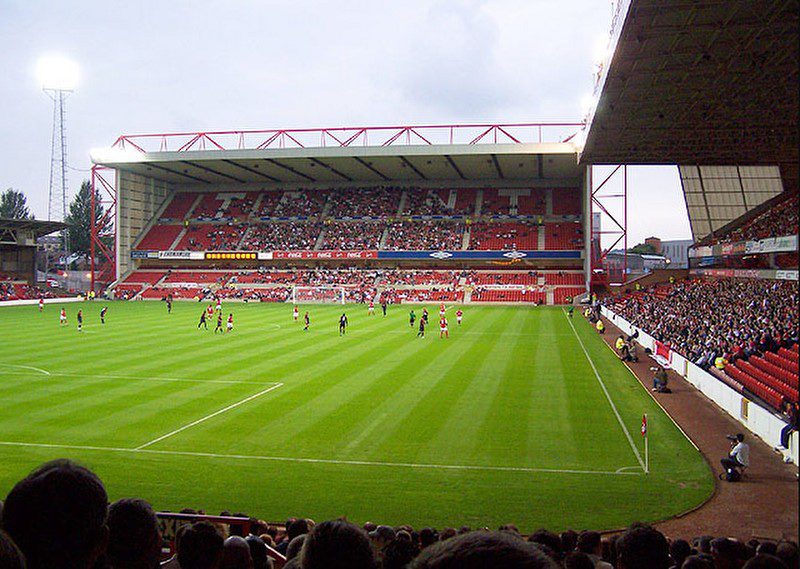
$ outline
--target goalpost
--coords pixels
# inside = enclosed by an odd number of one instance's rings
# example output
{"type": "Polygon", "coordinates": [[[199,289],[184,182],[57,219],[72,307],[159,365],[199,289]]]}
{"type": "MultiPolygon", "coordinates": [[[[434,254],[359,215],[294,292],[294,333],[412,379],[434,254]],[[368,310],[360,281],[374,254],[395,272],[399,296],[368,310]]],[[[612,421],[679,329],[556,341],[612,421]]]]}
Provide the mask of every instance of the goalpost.
{"type": "Polygon", "coordinates": [[[295,286],[292,288],[291,301],[294,304],[308,304],[312,303],[323,304],[345,304],[345,288],[333,286],[295,286]]]}

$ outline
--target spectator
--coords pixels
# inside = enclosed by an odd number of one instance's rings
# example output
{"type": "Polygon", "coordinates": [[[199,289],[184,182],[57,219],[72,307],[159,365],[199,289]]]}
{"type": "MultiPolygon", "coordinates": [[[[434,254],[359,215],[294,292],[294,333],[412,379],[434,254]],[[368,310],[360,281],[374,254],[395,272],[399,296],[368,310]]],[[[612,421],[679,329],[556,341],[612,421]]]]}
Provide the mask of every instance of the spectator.
{"type": "Polygon", "coordinates": [[[253,569],[253,561],[250,551],[250,547],[245,539],[240,536],[230,536],[224,542],[223,549],[222,560],[220,565],[221,569],[253,569]]]}
{"type": "Polygon", "coordinates": [[[183,531],[179,540],[177,558],[181,569],[217,569],[221,562],[224,544],[223,537],[214,525],[206,521],[199,521],[188,526],[183,531]]]}
{"type": "Polygon", "coordinates": [[[568,553],[564,560],[564,565],[565,569],[593,569],[597,567],[590,557],[586,554],[578,551],[568,553]]]}
{"type": "Polygon", "coordinates": [[[303,546],[301,557],[301,569],[374,569],[375,561],[369,539],[363,530],[345,520],[333,520],[324,522],[314,527],[308,535],[303,546]]]}
{"type": "Polygon", "coordinates": [[[788,569],[785,563],[779,558],[775,556],[766,554],[760,554],[751,558],[744,564],[743,569],[788,569]]]}
{"type": "Polygon", "coordinates": [[[69,460],[61,459],[43,464],[15,485],[7,497],[2,514],[2,526],[23,553],[29,569],[42,569],[56,567],[72,569],[89,568],[105,553],[108,536],[108,528],[106,524],[108,504],[105,488],[99,478],[91,471],[69,460]]]}
{"type": "Polygon", "coordinates": [[[108,511],[108,520],[109,536],[107,554],[108,562],[113,569],[150,569],[159,567],[162,542],[157,517],[151,506],[143,500],[135,499],[121,499],[111,505],[108,511]]]}
{"type": "Polygon", "coordinates": [[[287,522],[286,527],[286,534],[285,539],[275,548],[279,553],[286,554],[289,543],[295,538],[300,535],[303,535],[309,532],[310,528],[309,520],[301,518],[299,519],[292,519],[287,522]]]}
{"type": "Polygon", "coordinates": [[[584,531],[578,536],[577,545],[577,551],[581,552],[589,556],[593,564],[596,569],[613,569],[612,565],[602,560],[600,556],[601,550],[601,537],[599,533],[594,531],[584,531]]]}
{"type": "Polygon", "coordinates": [[[798,426],[798,422],[800,419],[800,410],[797,402],[787,401],[784,404],[783,413],[787,423],[782,429],[780,435],[780,449],[788,449],[789,445],[789,438],[793,432],[797,431],[798,426]]]}
{"type": "Polygon", "coordinates": [[[685,559],[680,569],[715,569],[713,558],[709,555],[704,553],[690,556],[685,559]]]}
{"type": "Polygon", "coordinates": [[[737,541],[727,538],[716,538],[711,541],[711,553],[714,560],[715,569],[740,569],[746,558],[744,551],[744,545],[737,541]]]}
{"type": "Polygon", "coordinates": [[[25,569],[25,560],[23,554],[9,536],[4,531],[0,530],[0,568],[7,569],[25,569]]]}
{"type": "Polygon", "coordinates": [[[484,569],[493,567],[507,569],[556,569],[557,565],[543,553],[532,543],[527,543],[519,538],[503,532],[473,532],[455,537],[432,546],[424,550],[411,565],[411,569],[484,569]]]}
{"type": "Polygon", "coordinates": [[[383,548],[383,557],[381,565],[381,569],[405,569],[418,553],[418,549],[410,539],[404,539],[400,536],[407,532],[399,532],[397,538],[383,548]]]}
{"type": "Polygon", "coordinates": [[[797,568],[799,563],[798,554],[798,548],[796,543],[786,541],[782,541],[777,546],[775,554],[791,569],[797,568]]]}
{"type": "Polygon", "coordinates": [[[669,552],[674,567],[680,568],[686,558],[691,555],[692,551],[690,544],[685,539],[675,539],[670,545],[669,552]]]}
{"type": "Polygon", "coordinates": [[[617,563],[617,569],[669,569],[669,545],[664,535],[647,525],[634,525],[621,536],[617,543],[618,558],[617,563]]]}

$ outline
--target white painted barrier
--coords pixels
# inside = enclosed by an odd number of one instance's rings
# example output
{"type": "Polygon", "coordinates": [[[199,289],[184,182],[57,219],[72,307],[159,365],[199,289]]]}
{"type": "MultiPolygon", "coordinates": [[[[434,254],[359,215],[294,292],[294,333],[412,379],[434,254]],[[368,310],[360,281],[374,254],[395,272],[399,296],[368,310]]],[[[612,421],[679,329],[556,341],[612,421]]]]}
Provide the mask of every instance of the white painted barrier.
{"type": "MultiPolygon", "coordinates": [[[[780,440],[780,433],[786,423],[775,413],[750,400],[715,377],[679,354],[672,352],[668,362],[669,367],[678,373],[702,393],[751,432],[759,437],[772,447],[776,447],[780,440]]],[[[637,329],[625,319],[606,307],[601,307],[601,314],[619,328],[623,333],[630,335],[637,329]]],[[[790,438],[788,451],[784,451],[784,456],[790,457],[794,464],[798,464],[798,448],[800,440],[800,433],[794,432],[790,438]]],[[[639,332],[638,343],[644,348],[648,348],[655,353],[656,349],[656,342],[654,338],[638,328],[639,332]]]]}
{"type": "MultiPolygon", "coordinates": [[[[36,305],[38,304],[38,299],[26,299],[22,300],[0,301],[0,307],[11,306],[36,305]]],[[[44,299],[44,304],[50,304],[71,303],[84,301],[84,297],[51,298],[44,299]]]]}

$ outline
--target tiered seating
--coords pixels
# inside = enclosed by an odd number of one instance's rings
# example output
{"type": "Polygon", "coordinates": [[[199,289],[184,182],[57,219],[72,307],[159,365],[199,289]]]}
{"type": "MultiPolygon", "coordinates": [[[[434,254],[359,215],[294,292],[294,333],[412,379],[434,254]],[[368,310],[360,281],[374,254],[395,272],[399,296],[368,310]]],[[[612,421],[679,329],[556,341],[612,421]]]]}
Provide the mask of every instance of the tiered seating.
{"type": "Polygon", "coordinates": [[[397,215],[402,192],[396,189],[376,188],[352,188],[336,192],[336,199],[331,201],[329,215],[336,218],[351,217],[388,217],[397,215]]]}
{"type": "Polygon", "coordinates": [[[356,224],[348,222],[331,222],[325,226],[322,249],[343,250],[374,250],[379,248],[380,241],[385,227],[383,223],[360,223],[356,224]]]}
{"type": "Polygon", "coordinates": [[[549,223],[545,224],[545,250],[571,250],[580,249],[583,245],[583,231],[579,223],[571,222],[566,222],[562,223],[549,223]]]}
{"type": "MultiPolygon", "coordinates": [[[[785,368],[770,362],[765,359],[754,356],[748,359],[749,363],[794,389],[798,389],[799,377],[797,373],[797,364],[790,368],[785,368]]],[[[768,351],[765,355],[775,355],[768,351]]]]}
{"type": "Polygon", "coordinates": [[[538,283],[538,277],[535,273],[503,272],[482,272],[478,271],[473,277],[472,282],[478,285],[534,285],[538,283]]]}
{"type": "Polygon", "coordinates": [[[131,298],[142,290],[144,285],[140,284],[132,284],[125,283],[114,286],[114,289],[116,298],[131,298]]]}
{"type": "Polygon", "coordinates": [[[396,222],[389,224],[387,238],[383,248],[385,250],[462,250],[464,224],[444,221],[416,221],[414,222],[396,222]]]}
{"type": "Polygon", "coordinates": [[[165,271],[156,271],[136,270],[126,277],[122,282],[129,284],[133,283],[153,285],[165,275],[165,271]]]}
{"type": "Polygon", "coordinates": [[[478,190],[472,189],[458,189],[454,210],[457,215],[473,215],[475,211],[477,194],[478,190]]]}
{"type": "Polygon", "coordinates": [[[320,216],[323,211],[331,193],[329,190],[312,190],[284,191],[270,216],[279,218],[292,217],[313,217],[320,216]]]}
{"type": "Polygon", "coordinates": [[[556,273],[542,273],[545,278],[545,283],[551,285],[580,285],[584,283],[584,277],[582,273],[573,273],[560,272],[556,273]]]}
{"type": "Polygon", "coordinates": [[[264,225],[258,225],[252,226],[241,247],[246,250],[312,250],[323,227],[320,222],[300,223],[283,222],[264,225]]]}
{"type": "Polygon", "coordinates": [[[181,239],[175,250],[193,250],[197,251],[208,250],[236,250],[247,227],[246,225],[228,225],[206,224],[191,225],[187,232],[181,239]]]}
{"type": "Polygon", "coordinates": [[[586,292],[586,289],[583,287],[558,287],[554,289],[554,304],[564,304],[568,297],[574,298],[575,297],[586,292]]]}
{"type": "Polygon", "coordinates": [[[248,192],[243,194],[239,192],[212,192],[204,195],[202,199],[193,212],[193,218],[204,220],[237,219],[247,217],[250,213],[255,202],[258,196],[258,192],[248,192]]]}
{"type": "Polygon", "coordinates": [[[174,195],[174,196],[161,215],[159,219],[166,220],[180,220],[184,219],[198,195],[197,193],[185,192],[180,192],[174,195]]]}
{"type": "Polygon", "coordinates": [[[403,209],[401,215],[412,215],[431,216],[435,215],[446,216],[450,216],[455,214],[454,210],[447,207],[450,190],[436,190],[410,189],[406,191],[406,201],[403,209]]]}
{"type": "Polygon", "coordinates": [[[581,191],[577,189],[554,189],[552,192],[552,213],[555,215],[580,215],[582,211],[581,195],[581,191]]]}
{"type": "Polygon", "coordinates": [[[472,292],[472,300],[480,302],[518,302],[544,304],[546,300],[546,296],[543,292],[520,289],[478,289],[472,292]]]}
{"type": "Polygon", "coordinates": [[[403,270],[401,271],[392,271],[384,275],[382,280],[382,284],[391,286],[408,285],[445,285],[458,283],[460,271],[413,270],[403,270]]]}
{"type": "Polygon", "coordinates": [[[258,217],[271,217],[276,207],[283,197],[284,193],[283,191],[265,191],[261,193],[261,200],[259,204],[258,209],[253,211],[253,216],[258,217]]]}
{"type": "Polygon", "coordinates": [[[169,294],[175,299],[192,299],[196,297],[200,298],[204,297],[203,288],[195,287],[185,286],[187,287],[174,287],[168,288],[154,287],[144,291],[141,295],[143,299],[159,299],[163,298],[169,294]]]}
{"type": "Polygon", "coordinates": [[[481,222],[472,224],[470,228],[470,240],[469,249],[476,250],[507,250],[511,249],[532,250],[538,249],[538,227],[522,223],[487,223],[481,222]]]}
{"type": "Polygon", "coordinates": [[[442,290],[434,288],[430,289],[408,289],[396,292],[397,296],[407,302],[462,302],[464,298],[464,292],[459,290],[442,290]]]}
{"type": "Polygon", "coordinates": [[[481,213],[483,215],[508,215],[510,212],[510,197],[501,195],[497,189],[484,189],[482,202],[481,213]]]}
{"type": "Polygon", "coordinates": [[[135,250],[156,250],[154,251],[168,250],[180,233],[183,228],[179,225],[154,225],[136,247],[135,250]]]}
{"type": "Polygon", "coordinates": [[[781,393],[769,386],[764,384],[736,366],[743,362],[740,362],[726,366],[725,373],[741,384],[752,393],[763,400],[769,405],[775,408],[780,408],[783,400],[781,393]]]}
{"type": "Polygon", "coordinates": [[[520,215],[543,215],[546,211],[546,195],[544,190],[536,189],[532,189],[529,196],[519,196],[517,213],[520,215]]]}
{"type": "Polygon", "coordinates": [[[798,228],[798,194],[790,195],[786,194],[783,199],[753,219],[736,228],[732,229],[727,235],[721,237],[717,236],[714,240],[704,241],[704,245],[719,242],[732,242],[753,240],[797,234],[798,228]]]}
{"type": "Polygon", "coordinates": [[[195,271],[177,271],[171,273],[164,279],[163,284],[185,283],[202,285],[223,284],[229,279],[230,273],[195,271]]]}

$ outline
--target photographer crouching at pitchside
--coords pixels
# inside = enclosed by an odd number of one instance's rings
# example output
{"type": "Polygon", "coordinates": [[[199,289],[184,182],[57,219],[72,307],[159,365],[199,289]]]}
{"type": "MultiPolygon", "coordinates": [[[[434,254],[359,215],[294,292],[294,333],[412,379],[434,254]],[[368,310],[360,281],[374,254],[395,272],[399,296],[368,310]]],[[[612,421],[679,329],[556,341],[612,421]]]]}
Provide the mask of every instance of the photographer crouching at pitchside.
{"type": "Polygon", "coordinates": [[[741,432],[735,435],[728,435],[726,438],[731,441],[731,449],[728,455],[720,461],[725,470],[719,477],[724,479],[730,482],[735,482],[741,479],[742,470],[749,466],[749,445],[744,442],[744,436],[741,432]]]}

